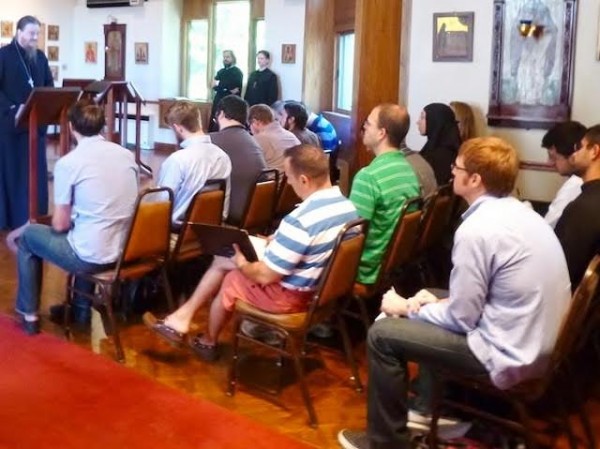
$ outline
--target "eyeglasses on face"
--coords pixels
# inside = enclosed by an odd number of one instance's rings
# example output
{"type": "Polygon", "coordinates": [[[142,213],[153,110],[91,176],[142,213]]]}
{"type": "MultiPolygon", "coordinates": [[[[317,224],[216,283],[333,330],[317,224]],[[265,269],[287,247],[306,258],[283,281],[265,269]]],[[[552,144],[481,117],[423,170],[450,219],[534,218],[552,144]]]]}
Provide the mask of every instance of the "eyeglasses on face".
{"type": "Polygon", "coordinates": [[[467,168],[459,166],[455,163],[452,163],[451,166],[451,170],[456,170],[468,172],[467,168]]]}

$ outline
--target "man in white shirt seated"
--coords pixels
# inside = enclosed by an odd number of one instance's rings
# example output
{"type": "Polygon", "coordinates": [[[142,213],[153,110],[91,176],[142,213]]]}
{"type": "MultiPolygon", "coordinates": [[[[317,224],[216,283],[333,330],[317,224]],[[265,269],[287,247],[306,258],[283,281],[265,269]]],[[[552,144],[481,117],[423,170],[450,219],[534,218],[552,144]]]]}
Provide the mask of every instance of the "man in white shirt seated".
{"type": "Polygon", "coordinates": [[[171,188],[174,193],[174,202],[172,219],[173,223],[181,222],[195,194],[202,189],[208,180],[215,179],[226,179],[227,183],[223,214],[226,219],[229,208],[230,178],[232,165],[228,155],[211,141],[210,137],[203,133],[200,112],[197,106],[188,101],[178,101],[167,111],[166,121],[175,134],[181,149],[171,154],[162,164],[158,176],[158,185],[171,188]]]}
{"type": "Polygon", "coordinates": [[[407,360],[420,363],[420,394],[430,397],[432,385],[427,381],[438,368],[476,377],[484,376],[500,389],[507,389],[525,380],[543,375],[557,339],[562,320],[569,308],[571,294],[568,270],[561,246],[553,231],[538,214],[510,195],[514,186],[519,167],[516,151],[501,139],[491,137],[467,140],[461,147],[452,169],[454,192],[465,199],[469,206],[456,233],[452,256],[453,267],[450,278],[448,297],[439,300],[431,295],[419,295],[406,301],[391,290],[383,298],[381,309],[388,317],[376,321],[369,330],[367,341],[368,348],[369,378],[366,433],[344,430],[339,433],[338,440],[345,449],[409,449],[407,360]]]}
{"type": "Polygon", "coordinates": [[[283,154],[286,149],[300,144],[298,138],[291,132],[283,128],[275,118],[273,110],[269,106],[262,104],[258,104],[250,107],[248,114],[248,122],[251,132],[263,151],[264,156],[268,169],[275,169],[281,174],[283,174],[283,154]]]}
{"type": "Polygon", "coordinates": [[[549,160],[555,167],[558,173],[563,176],[569,176],[557,193],[550,205],[544,218],[548,224],[554,228],[562,214],[565,207],[580,195],[583,182],[580,176],[574,175],[574,168],[569,159],[584,136],[587,128],[580,123],[575,121],[570,121],[557,124],[546,133],[542,140],[542,147],[547,149],[549,160]]]}
{"type": "MultiPolygon", "coordinates": [[[[29,334],[39,333],[39,320],[38,316],[43,270],[43,261],[47,260],[70,273],[92,273],[108,268],[118,259],[121,243],[132,215],[138,191],[138,169],[132,153],[119,145],[105,140],[100,134],[105,125],[104,108],[87,101],[80,101],[71,108],[68,115],[70,131],[78,144],[76,148],[58,160],[54,169],[54,211],[51,225],[31,224],[24,231],[18,243],[18,290],[15,311],[21,315],[23,328],[29,334]]],[[[87,322],[90,316],[90,299],[76,297],[74,303],[76,321],[87,322]]],[[[77,290],[92,293],[94,286],[79,279],[75,281],[77,290]]]]}

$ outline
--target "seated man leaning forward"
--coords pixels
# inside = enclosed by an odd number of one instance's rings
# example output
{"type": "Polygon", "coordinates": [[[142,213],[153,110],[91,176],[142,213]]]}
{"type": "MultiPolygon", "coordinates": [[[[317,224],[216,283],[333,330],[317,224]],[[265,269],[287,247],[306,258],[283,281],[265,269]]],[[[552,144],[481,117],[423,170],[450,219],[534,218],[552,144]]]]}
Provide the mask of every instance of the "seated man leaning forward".
{"type": "Polygon", "coordinates": [[[290,184],[303,201],[295,210],[285,217],[266,248],[264,257],[261,261],[249,263],[238,250],[231,259],[217,256],[188,301],[182,306],[163,320],[158,320],[150,313],[144,314],[144,322],[157,334],[172,343],[180,344],[184,341],[195,313],[201,306],[212,300],[207,331],[188,340],[188,345],[202,359],[212,361],[218,357],[217,344],[219,334],[231,316],[236,299],[242,300],[270,313],[293,313],[307,310],[312,293],[331,254],[336,237],[346,223],[359,217],[356,210],[350,201],[343,196],[338,187],[332,187],[329,178],[329,168],[327,156],[318,148],[306,145],[299,145],[286,150],[284,156],[284,168],[290,184]]]}
{"type": "Polygon", "coordinates": [[[173,223],[180,223],[184,218],[186,212],[195,194],[202,189],[208,180],[217,179],[226,179],[227,185],[223,212],[226,218],[229,208],[230,177],[232,165],[229,156],[221,149],[211,142],[210,136],[203,134],[200,112],[197,106],[188,101],[178,101],[169,110],[166,117],[166,121],[173,130],[180,145],[181,149],[171,154],[161,165],[157,185],[171,188],[174,193],[174,202],[172,219],[173,223]]]}
{"type": "MultiPolygon", "coordinates": [[[[16,310],[22,317],[24,330],[31,335],[39,332],[38,313],[42,280],[42,264],[45,259],[71,273],[93,273],[107,268],[118,259],[122,239],[132,215],[138,191],[137,165],[131,152],[115,143],[109,142],[99,135],[105,124],[104,108],[87,101],[80,101],[71,108],[68,115],[70,132],[78,143],[76,148],[58,160],[54,170],[54,210],[51,226],[32,224],[27,227],[19,240],[18,261],[18,287],[16,310]]],[[[74,308],[89,316],[90,301],[83,298],[75,298],[74,308]]],[[[79,279],[75,282],[78,290],[92,293],[94,286],[79,279]]]]}
{"type": "Polygon", "coordinates": [[[543,375],[558,336],[560,325],[570,305],[570,285],[565,258],[557,238],[542,217],[516,199],[508,196],[513,189],[519,166],[516,151],[501,139],[489,137],[469,140],[462,145],[452,169],[454,192],[464,198],[469,206],[456,233],[452,256],[453,266],[450,278],[448,298],[439,300],[420,295],[407,301],[391,291],[386,293],[381,308],[389,317],[376,321],[369,330],[368,339],[369,379],[366,432],[341,431],[338,436],[339,443],[346,449],[367,448],[409,448],[407,396],[407,360],[420,362],[420,394],[428,396],[431,392],[431,372],[441,368],[466,375],[487,377],[500,389],[507,389],[523,381],[543,375]]]}

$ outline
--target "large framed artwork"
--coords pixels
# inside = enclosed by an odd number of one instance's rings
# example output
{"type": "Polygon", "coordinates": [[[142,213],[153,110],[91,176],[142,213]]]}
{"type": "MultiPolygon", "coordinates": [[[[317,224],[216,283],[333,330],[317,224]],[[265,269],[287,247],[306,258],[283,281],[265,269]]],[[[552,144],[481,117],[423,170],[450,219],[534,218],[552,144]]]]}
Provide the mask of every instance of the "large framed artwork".
{"type": "Polygon", "coordinates": [[[453,12],[451,13],[434,13],[433,18],[433,36],[432,59],[436,62],[471,62],[473,59],[473,52],[474,12],[453,12]]]}
{"type": "Polygon", "coordinates": [[[545,129],[570,118],[574,61],[574,53],[577,7],[577,0],[494,0],[494,10],[493,41],[490,98],[488,114],[488,125],[521,128],[538,128],[545,129]]]}
{"type": "Polygon", "coordinates": [[[112,81],[121,81],[125,80],[125,60],[126,38],[126,24],[120,24],[112,23],[104,26],[105,42],[105,50],[106,54],[105,61],[105,79],[112,81]]]}

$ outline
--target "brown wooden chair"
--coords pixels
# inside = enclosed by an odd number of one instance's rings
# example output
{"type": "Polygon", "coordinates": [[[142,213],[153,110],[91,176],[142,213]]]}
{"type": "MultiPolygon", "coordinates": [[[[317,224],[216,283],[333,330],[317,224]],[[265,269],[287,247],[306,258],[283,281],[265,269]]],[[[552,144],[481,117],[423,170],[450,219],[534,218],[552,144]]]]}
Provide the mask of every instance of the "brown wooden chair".
{"type": "Polygon", "coordinates": [[[345,352],[352,370],[356,389],[362,391],[362,386],[344,320],[340,317],[338,300],[350,293],[359,263],[365,239],[367,224],[366,220],[358,219],[347,224],[338,235],[332,255],[322,275],[307,312],[288,314],[273,314],[262,311],[239,299],[235,304],[233,354],[228,377],[228,395],[234,395],[237,382],[237,363],[239,359],[239,339],[252,342],[293,360],[295,370],[300,386],[304,402],[308,412],[310,425],[314,427],[318,423],[304,374],[303,362],[306,355],[306,340],[308,329],[314,325],[327,319],[333,315],[337,318],[343,340],[345,352]],[[271,346],[241,332],[240,325],[245,320],[265,326],[281,335],[284,343],[280,346],[271,346]]]}
{"type": "Polygon", "coordinates": [[[170,259],[171,263],[177,263],[187,261],[198,257],[202,253],[194,232],[189,225],[191,223],[197,223],[217,225],[221,225],[226,192],[226,180],[222,179],[215,179],[207,181],[203,189],[195,194],[186,212],[185,216],[175,240],[170,259]]]}
{"type": "Polygon", "coordinates": [[[272,221],[277,198],[279,179],[279,174],[277,170],[272,169],[262,171],[257,178],[257,181],[250,195],[239,227],[247,230],[251,233],[262,233],[267,232],[272,221]]]}
{"type": "Polygon", "coordinates": [[[119,362],[124,362],[124,355],[113,308],[118,296],[122,282],[139,279],[153,272],[159,271],[170,310],[174,309],[174,305],[166,269],[169,256],[169,250],[171,219],[173,203],[173,192],[169,188],[161,187],[144,190],[140,193],[136,202],[133,215],[118,259],[114,268],[93,274],[83,273],[72,273],[68,276],[65,315],[65,332],[68,339],[70,335],[70,312],[71,302],[74,294],[79,294],[92,300],[93,306],[99,309],[103,315],[106,333],[113,336],[116,352],[116,357],[119,362]],[[87,293],[75,290],[74,285],[74,277],[81,278],[94,283],[96,287],[97,293],[91,296],[87,293]],[[159,201],[145,201],[159,198],[159,201]],[[166,202],[163,196],[167,196],[166,202]]]}
{"type": "Polygon", "coordinates": [[[287,177],[284,175],[282,178],[281,185],[278,194],[277,201],[275,209],[275,219],[280,219],[295,209],[298,204],[302,201],[295,192],[292,187],[287,181],[287,177]]]}
{"type": "Polygon", "coordinates": [[[572,356],[584,343],[581,338],[586,336],[585,329],[593,301],[598,295],[598,284],[600,277],[600,255],[596,255],[590,263],[583,279],[573,296],[570,308],[563,320],[562,326],[547,369],[543,377],[523,382],[507,390],[501,390],[495,387],[488,378],[476,378],[444,370],[437,370],[433,398],[433,413],[429,437],[430,448],[437,448],[437,424],[442,406],[454,408],[501,426],[510,431],[523,435],[527,449],[537,449],[540,436],[535,425],[540,416],[531,413],[531,406],[543,397],[547,400],[551,400],[552,406],[546,408],[548,412],[558,412],[563,429],[569,437],[571,447],[578,447],[570,428],[565,403],[567,398],[575,400],[590,448],[594,448],[594,439],[588,419],[583,409],[583,395],[573,376],[572,356]],[[460,385],[464,390],[474,390],[500,399],[511,405],[516,415],[516,420],[498,416],[491,413],[458,401],[444,398],[442,392],[444,384],[449,382],[460,385]]]}
{"type": "Polygon", "coordinates": [[[374,284],[363,284],[355,281],[352,293],[344,309],[344,314],[356,318],[360,318],[363,322],[367,331],[371,323],[367,310],[366,302],[374,299],[380,296],[392,286],[392,275],[412,260],[418,240],[421,224],[423,201],[420,197],[415,197],[406,201],[401,208],[400,214],[386,251],[382,260],[378,276],[374,284]],[[357,302],[359,309],[360,316],[350,311],[349,307],[352,302],[357,302]]]}

